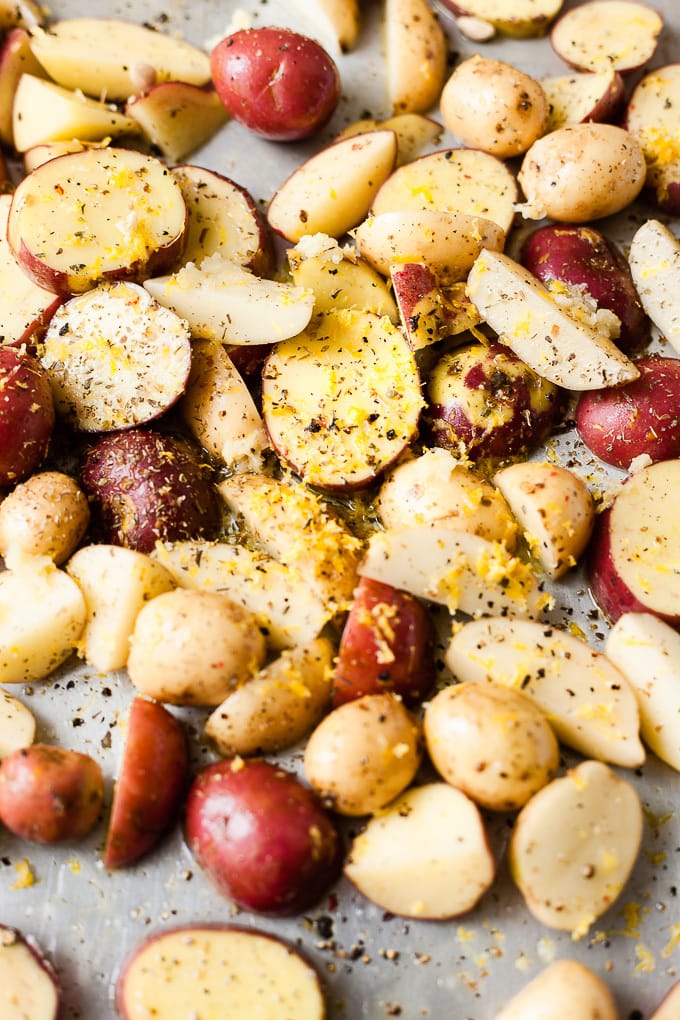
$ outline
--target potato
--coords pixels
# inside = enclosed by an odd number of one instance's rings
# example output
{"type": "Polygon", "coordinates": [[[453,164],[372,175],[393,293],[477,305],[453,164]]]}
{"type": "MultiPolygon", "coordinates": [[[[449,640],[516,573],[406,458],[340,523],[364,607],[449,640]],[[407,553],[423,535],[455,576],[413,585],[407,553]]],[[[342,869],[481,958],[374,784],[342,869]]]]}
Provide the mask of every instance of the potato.
{"type": "MultiPolygon", "coordinates": [[[[18,264],[6,238],[7,224],[12,197],[8,194],[0,194],[0,291],[5,299],[0,304],[0,343],[15,346],[25,343],[32,352],[34,342],[43,335],[47,325],[62,299],[52,292],[36,285],[26,274],[18,264]]],[[[0,105],[2,102],[2,50],[0,50],[0,105]]],[[[1,187],[2,172],[0,163],[0,191],[1,187]]]]}
{"type": "Polygon", "coordinates": [[[566,1002],[573,1015],[586,1020],[619,1020],[619,1015],[612,993],[602,979],[579,961],[564,959],[551,964],[521,990],[496,1016],[496,1020],[562,1020],[566,1002]]]}
{"type": "Polygon", "coordinates": [[[674,1020],[680,1006],[680,981],[676,981],[670,988],[668,992],[650,1017],[650,1020],[674,1020]]]}
{"type": "Polygon", "coordinates": [[[36,720],[32,712],[19,699],[0,688],[0,760],[17,750],[29,746],[34,742],[36,729],[36,720]]]}
{"type": "Polygon", "coordinates": [[[217,93],[232,117],[262,137],[280,141],[302,140],[318,132],[332,116],[340,96],[340,77],[334,62],[322,47],[312,39],[288,30],[272,26],[238,31],[221,40],[213,50],[210,59],[212,77],[217,93]]]}
{"type": "Polygon", "coordinates": [[[55,414],[52,393],[48,376],[37,360],[24,351],[7,346],[0,346],[0,487],[8,486],[26,477],[35,469],[45,456],[55,423],[55,414]]]}
{"type": "Polygon", "coordinates": [[[221,893],[245,909],[275,915],[291,915],[312,907],[337,877],[341,861],[341,843],[333,821],[324,811],[313,793],[288,772],[265,761],[234,758],[208,766],[199,772],[189,792],[186,806],[185,825],[189,848],[221,893]]]}
{"type": "Polygon", "coordinates": [[[24,839],[45,844],[75,841],[84,838],[96,825],[102,809],[104,793],[103,775],[99,766],[90,756],[75,751],[44,744],[36,744],[11,753],[0,764],[0,821],[16,835],[24,839]]]}
{"type": "Polygon", "coordinates": [[[445,77],[447,54],[447,38],[434,12],[426,0],[385,0],[385,38],[388,98],[393,114],[427,111],[437,100],[445,77]]]}
{"type": "Polygon", "coordinates": [[[442,118],[447,128],[467,146],[483,150],[501,158],[509,158],[523,153],[546,131],[549,107],[541,85],[529,75],[501,61],[484,58],[477,54],[458,65],[444,87],[440,98],[442,118]]]}
{"type": "Polygon", "coordinates": [[[0,925],[0,1015],[11,1020],[29,1017],[33,1020],[58,1020],[61,1012],[62,990],[54,968],[35,940],[8,926],[0,925]]]}
{"type": "Polygon", "coordinates": [[[559,750],[557,740],[543,712],[520,691],[497,684],[462,683],[443,688],[425,708],[424,732],[427,751],[436,769],[445,780],[460,789],[481,807],[497,811],[513,811],[522,807],[534,793],[548,783],[556,774],[559,762],[559,750]]]}
{"type": "Polygon", "coordinates": [[[308,740],[304,758],[305,771],[311,786],[326,804],[342,815],[359,816],[372,813],[384,807],[404,790],[415,776],[421,758],[421,733],[419,724],[394,694],[368,694],[346,703],[335,709],[318,725],[308,740]]]}
{"type": "Polygon", "coordinates": [[[646,192],[661,210],[673,216],[680,216],[680,151],[677,145],[677,123],[674,116],[680,90],[680,63],[673,63],[650,71],[639,81],[631,93],[625,113],[624,126],[640,141],[647,163],[646,192]]]}
{"type": "Polygon", "coordinates": [[[153,597],[138,613],[131,639],[128,667],[130,678],[140,692],[173,705],[218,706],[231,691],[250,678],[265,661],[265,641],[254,616],[226,596],[215,592],[176,590],[153,597]]]}
{"type": "Polygon", "coordinates": [[[478,19],[489,24],[500,33],[511,37],[524,38],[543,35],[562,6],[564,0],[514,0],[511,7],[506,0],[443,0],[444,5],[456,15],[478,19]]]}
{"type": "Polygon", "coordinates": [[[0,505],[0,553],[6,561],[10,561],[13,553],[48,556],[57,564],[65,562],[78,545],[86,532],[89,521],[89,507],[83,492],[72,478],[60,472],[47,471],[35,474],[17,486],[0,505]]]}
{"type": "Polygon", "coordinates": [[[571,124],[593,121],[610,123],[616,120],[621,106],[625,99],[625,86],[621,74],[612,68],[605,68],[596,72],[576,72],[541,77],[540,82],[549,104],[548,130],[552,131],[571,124]]]}
{"type": "Polygon", "coordinates": [[[663,17],[652,6],[632,0],[591,0],[563,13],[552,29],[550,40],[555,51],[565,62],[578,69],[592,71],[611,67],[624,75],[645,65],[655,52],[659,35],[663,27],[663,17]]]}
{"type": "Polygon", "coordinates": [[[664,338],[680,354],[680,313],[674,297],[680,284],[680,241],[668,227],[657,220],[651,219],[642,224],[634,234],[630,247],[629,262],[633,279],[645,311],[664,338]]]}
{"type": "Polygon", "coordinates": [[[219,507],[216,494],[194,449],[185,441],[154,430],[132,429],[102,436],[87,449],[80,471],[81,485],[89,499],[94,525],[102,541],[132,548],[142,552],[150,552],[157,541],[173,541],[185,539],[215,537],[219,524],[219,507]]]}
{"type": "Polygon", "coordinates": [[[183,82],[172,81],[155,83],[143,92],[129,99],[125,108],[126,115],[139,125],[150,143],[170,162],[177,163],[207,143],[228,120],[228,114],[216,91],[183,82]]]}

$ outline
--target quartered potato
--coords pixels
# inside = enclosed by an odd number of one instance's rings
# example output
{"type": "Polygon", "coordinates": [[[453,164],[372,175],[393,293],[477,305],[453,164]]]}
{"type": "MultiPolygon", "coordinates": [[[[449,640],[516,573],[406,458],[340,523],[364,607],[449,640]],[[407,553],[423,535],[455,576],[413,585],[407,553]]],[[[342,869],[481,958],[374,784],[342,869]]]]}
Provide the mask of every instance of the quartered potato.
{"type": "Polygon", "coordinates": [[[12,928],[2,925],[0,929],[0,1012],[9,1019],[29,1017],[39,1020],[58,1020],[62,1003],[62,991],[54,968],[35,940],[12,928]]]}
{"type": "Polygon", "coordinates": [[[619,1015],[612,993],[604,981],[588,967],[575,960],[563,959],[551,964],[525,986],[496,1016],[496,1020],[563,1020],[565,1003],[574,1016],[587,1020],[619,1020],[619,1015]]]}

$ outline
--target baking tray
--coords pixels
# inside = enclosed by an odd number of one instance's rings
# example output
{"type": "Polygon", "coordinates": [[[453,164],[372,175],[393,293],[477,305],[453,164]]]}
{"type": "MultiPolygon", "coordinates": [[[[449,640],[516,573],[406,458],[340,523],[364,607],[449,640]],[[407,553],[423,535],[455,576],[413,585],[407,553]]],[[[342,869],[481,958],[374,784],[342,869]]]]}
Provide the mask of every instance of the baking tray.
{"type": "MultiPolygon", "coordinates": [[[[319,970],[327,992],[331,1020],[377,1020],[384,1017],[487,1020],[547,963],[562,957],[578,958],[606,978],[615,994],[623,1018],[647,1017],[676,978],[680,957],[680,906],[677,893],[680,822],[676,807],[680,794],[679,776],[651,756],[642,769],[622,772],[638,789],[644,802],[646,823],[642,850],[630,881],[616,904],[579,942],[534,922],[509,878],[503,858],[511,821],[503,816],[488,816],[490,839],[499,863],[497,880],[474,912],[447,923],[406,920],[387,915],[341,880],[316,909],[297,919],[274,920],[241,913],[215,891],[187,851],[179,827],[157,851],[137,866],[118,873],[107,873],[101,862],[105,825],[76,847],[43,848],[0,833],[0,920],[35,936],[56,965],[65,991],[65,1020],[107,1020],[116,1016],[111,995],[120,965],[133,947],[153,931],[192,921],[237,921],[277,934],[302,947],[319,970]]],[[[232,122],[192,160],[229,175],[264,203],[301,160],[357,116],[387,116],[384,88],[380,3],[364,2],[365,27],[355,52],[337,57],[343,83],[343,99],[325,135],[311,143],[283,145],[261,141],[232,122]]],[[[124,672],[104,675],[71,662],[42,684],[10,688],[38,717],[38,740],[62,744],[95,756],[105,771],[109,799],[124,738],[124,717],[134,692],[124,672]]],[[[253,25],[277,24],[312,33],[311,27],[276,0],[129,2],[107,5],[99,0],[89,6],[88,14],[127,17],[207,45],[227,32],[237,8],[251,14],[253,25]]],[[[557,601],[556,619],[578,628],[597,646],[606,629],[578,575],[554,587],[557,601]]],[[[536,76],[565,70],[546,40],[504,40],[483,45],[483,52],[522,67],[536,76]]],[[[553,441],[548,455],[580,467],[593,488],[604,488],[612,482],[572,435],[553,441]]],[[[676,0],[655,3],[667,21],[653,64],[658,65],[680,59],[680,3],[676,0]]],[[[191,731],[196,767],[212,759],[211,751],[199,742],[205,712],[179,711],[191,731]]],[[[642,209],[602,224],[611,237],[625,244],[638,222],[654,211],[642,209]]],[[[442,21],[450,35],[452,52],[464,57],[481,48],[458,35],[452,18],[442,10],[442,21]]],[[[54,18],[82,15],[82,4],[61,0],[49,12],[54,18]]],[[[297,768],[301,755],[292,753],[284,761],[297,768]]],[[[563,1017],[578,1020],[565,1004],[563,1017]]]]}

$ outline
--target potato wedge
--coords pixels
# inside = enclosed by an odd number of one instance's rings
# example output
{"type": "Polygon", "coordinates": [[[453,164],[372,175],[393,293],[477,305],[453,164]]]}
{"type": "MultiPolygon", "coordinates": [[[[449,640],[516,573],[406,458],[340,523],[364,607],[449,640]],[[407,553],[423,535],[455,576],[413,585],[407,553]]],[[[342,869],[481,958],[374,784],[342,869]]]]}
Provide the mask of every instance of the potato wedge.
{"type": "Polygon", "coordinates": [[[458,16],[474,17],[490,24],[500,33],[511,37],[524,38],[544,35],[550,24],[562,7],[563,0],[513,0],[512,6],[505,0],[443,0],[444,4],[458,16]]]}
{"type": "Polygon", "coordinates": [[[619,1014],[612,993],[602,979],[579,961],[563,959],[551,964],[525,986],[496,1016],[496,1020],[526,1020],[530,1017],[539,1017],[543,1020],[559,1020],[566,1001],[576,1016],[596,1018],[600,1020],[619,1020],[619,1014]]]}
{"type": "Polygon", "coordinates": [[[61,303],[61,298],[52,291],[38,285],[22,270],[10,248],[6,238],[7,223],[12,199],[10,195],[0,195],[0,343],[12,345],[30,342],[43,334],[52,316],[61,303]]]}
{"type": "Polygon", "coordinates": [[[136,122],[150,143],[158,148],[167,160],[177,163],[208,142],[213,136],[228,120],[228,113],[214,90],[183,82],[172,81],[155,84],[143,93],[129,100],[125,108],[126,115],[136,122]]]}
{"type": "Polygon", "coordinates": [[[347,52],[353,49],[358,39],[361,26],[361,13],[359,0],[285,0],[285,6],[308,21],[313,30],[313,34],[317,33],[324,44],[342,52],[347,52]]]}
{"type": "Polygon", "coordinates": [[[447,55],[447,42],[445,34],[427,0],[386,0],[385,9],[388,98],[394,114],[423,112],[431,108],[438,99],[445,78],[447,55]]]}
{"type": "Polygon", "coordinates": [[[594,71],[609,67],[624,74],[644,66],[654,54],[663,25],[663,17],[652,6],[632,0],[591,0],[563,13],[554,26],[550,38],[553,48],[564,61],[579,70],[594,71]]]}
{"type": "Polygon", "coordinates": [[[9,30],[0,48],[0,140],[6,145],[14,149],[13,114],[13,106],[14,98],[19,81],[23,74],[30,74],[38,78],[46,76],[44,70],[35,57],[31,49],[29,33],[24,28],[16,27],[9,30]]]}
{"type": "Polygon", "coordinates": [[[11,568],[15,557],[29,555],[48,556],[60,566],[75,551],[86,531],[89,521],[89,506],[83,493],[72,478],[60,472],[44,471],[35,473],[14,488],[0,504],[0,555],[5,559],[5,565],[11,568]]]}
{"type": "Polygon", "coordinates": [[[0,929],[0,1012],[8,1018],[29,1016],[35,1020],[58,1020],[62,1003],[62,990],[54,968],[35,940],[21,934],[18,930],[2,925],[0,929]]]}
{"type": "Polygon", "coordinates": [[[398,166],[407,163],[419,156],[424,148],[431,144],[435,144],[440,138],[443,131],[442,125],[431,118],[419,113],[401,113],[382,120],[366,118],[353,122],[343,129],[338,136],[337,140],[374,130],[391,129],[396,133],[398,148],[398,166]]]}
{"type": "Polygon", "coordinates": [[[629,258],[631,272],[643,306],[650,318],[676,352],[680,353],[680,313],[673,297],[680,286],[680,243],[670,229],[657,220],[652,219],[643,224],[636,232],[631,242],[629,258]]]}

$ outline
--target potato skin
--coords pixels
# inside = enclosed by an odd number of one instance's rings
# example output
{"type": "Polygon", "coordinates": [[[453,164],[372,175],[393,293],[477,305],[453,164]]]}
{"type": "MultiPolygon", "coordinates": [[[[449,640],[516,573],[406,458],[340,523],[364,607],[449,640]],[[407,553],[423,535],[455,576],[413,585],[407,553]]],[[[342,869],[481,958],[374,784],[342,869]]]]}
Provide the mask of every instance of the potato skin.
{"type": "Polygon", "coordinates": [[[286,916],[300,912],[312,906],[339,874],[342,856],[341,841],[330,816],[326,814],[313,793],[288,772],[265,761],[234,758],[208,766],[197,775],[187,797],[185,821],[187,842],[200,865],[206,870],[220,892],[245,908],[261,913],[286,916]]]}
{"type": "Polygon", "coordinates": [[[8,925],[0,924],[0,966],[4,979],[0,991],[0,1016],[39,1017],[43,1020],[58,1020],[62,1015],[62,988],[56,972],[51,962],[35,939],[8,925]]]}
{"type": "Polygon", "coordinates": [[[102,773],[98,764],[90,757],[75,751],[44,744],[36,744],[9,754],[0,765],[0,821],[15,834],[30,841],[47,844],[79,840],[91,831],[99,819],[103,802],[104,790],[102,773]]]}
{"type": "Polygon", "coordinates": [[[11,549],[32,555],[46,555],[51,557],[56,564],[62,564],[69,558],[85,534],[89,521],[89,507],[85,495],[74,480],[61,472],[48,471],[35,474],[17,486],[0,505],[0,555],[6,556],[11,549]]]}
{"type": "Polygon", "coordinates": [[[55,423],[54,403],[48,375],[37,360],[23,350],[7,346],[0,346],[0,487],[8,486],[28,476],[37,466],[46,454],[55,423]]]}
{"type": "Polygon", "coordinates": [[[272,27],[239,30],[220,41],[211,53],[211,70],[216,91],[232,117],[260,136],[271,140],[288,141],[305,139],[316,133],[331,118],[340,97],[340,77],[334,62],[322,47],[312,39],[289,30],[272,27]]]}

